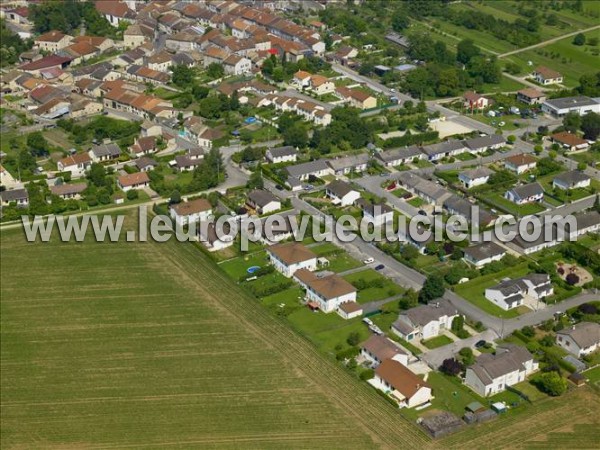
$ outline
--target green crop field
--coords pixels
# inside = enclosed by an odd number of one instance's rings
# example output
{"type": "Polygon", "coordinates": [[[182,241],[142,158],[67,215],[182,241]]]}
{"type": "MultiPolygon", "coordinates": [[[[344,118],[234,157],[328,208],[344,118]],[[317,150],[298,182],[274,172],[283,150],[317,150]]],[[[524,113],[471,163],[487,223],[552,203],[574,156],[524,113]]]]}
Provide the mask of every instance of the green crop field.
{"type": "Polygon", "coordinates": [[[170,243],[71,243],[27,244],[20,230],[2,231],[1,252],[1,448],[287,448],[423,448],[429,440],[372,390],[319,351],[242,290],[193,244],[170,243]]]}

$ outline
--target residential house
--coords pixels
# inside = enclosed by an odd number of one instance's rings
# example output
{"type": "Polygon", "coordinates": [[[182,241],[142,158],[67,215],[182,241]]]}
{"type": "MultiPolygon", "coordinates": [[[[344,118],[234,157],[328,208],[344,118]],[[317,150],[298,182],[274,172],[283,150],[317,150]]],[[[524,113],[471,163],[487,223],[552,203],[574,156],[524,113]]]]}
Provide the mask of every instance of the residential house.
{"type": "Polygon", "coordinates": [[[344,86],[338,86],[335,90],[337,95],[351,106],[360,109],[369,109],[377,107],[377,99],[373,96],[361,90],[356,89],[348,88],[344,86]]]}
{"type": "Polygon", "coordinates": [[[292,277],[297,270],[304,269],[312,271],[316,270],[317,266],[317,256],[310,249],[299,243],[295,242],[279,244],[271,246],[267,250],[270,260],[274,267],[278,271],[288,278],[292,277]]]}
{"type": "Polygon", "coordinates": [[[453,194],[445,200],[443,206],[451,214],[455,214],[464,217],[468,221],[471,226],[475,225],[479,228],[483,228],[494,223],[496,217],[492,214],[477,204],[473,204],[463,198],[453,194]]]}
{"type": "Polygon", "coordinates": [[[104,144],[95,145],[89,150],[89,155],[93,162],[105,162],[114,160],[119,158],[121,154],[121,151],[118,145],[114,143],[108,143],[104,144]]]}
{"type": "Polygon", "coordinates": [[[380,364],[375,370],[375,378],[369,381],[373,386],[387,394],[397,402],[400,408],[411,408],[428,403],[433,399],[431,387],[422,379],[399,362],[391,359],[387,359],[380,364]]]}
{"type": "Polygon", "coordinates": [[[298,153],[298,150],[292,146],[285,146],[283,147],[269,148],[266,152],[266,159],[271,163],[296,162],[298,153]]]}
{"type": "Polygon", "coordinates": [[[259,214],[269,214],[273,212],[277,211],[281,209],[281,201],[273,194],[270,191],[262,189],[252,190],[248,195],[246,203],[249,207],[254,210],[259,214]]]}
{"type": "Polygon", "coordinates": [[[466,369],[465,384],[478,394],[485,397],[497,394],[506,390],[508,386],[512,386],[518,383],[525,381],[526,377],[535,372],[539,369],[539,365],[525,347],[509,344],[504,344],[497,347],[495,354],[489,353],[483,353],[477,357],[475,364],[466,369]]]}
{"type": "Polygon", "coordinates": [[[464,256],[464,260],[473,265],[478,269],[491,262],[501,260],[507,253],[506,249],[495,243],[490,241],[468,247],[463,250],[464,256]]]}
{"type": "Polygon", "coordinates": [[[589,142],[581,138],[575,134],[568,132],[562,132],[551,135],[551,140],[569,151],[578,151],[587,149],[590,145],[589,142]]]}
{"type": "Polygon", "coordinates": [[[172,55],[167,52],[163,50],[147,58],[146,62],[148,67],[153,70],[160,72],[168,72],[169,68],[173,65],[172,59],[172,55]]]}
{"type": "Polygon", "coordinates": [[[554,177],[552,185],[554,189],[555,188],[566,190],[582,188],[586,188],[590,186],[591,182],[591,178],[584,173],[577,170],[572,170],[574,171],[565,172],[558,175],[554,177]]]}
{"type": "Polygon", "coordinates": [[[247,74],[251,72],[252,64],[251,60],[247,58],[236,55],[230,55],[222,61],[223,66],[226,74],[235,75],[240,75],[247,74]]]}
{"type": "Polygon", "coordinates": [[[481,136],[465,140],[464,143],[470,153],[478,154],[484,152],[488,150],[496,150],[506,145],[506,139],[502,135],[492,134],[494,135],[481,136]]]}
{"type": "Polygon", "coordinates": [[[199,198],[194,200],[186,201],[170,206],[170,217],[175,220],[178,225],[182,226],[201,221],[206,221],[213,215],[212,207],[209,201],[203,198],[199,198]]]}
{"type": "Polygon", "coordinates": [[[580,236],[589,233],[600,232],[600,212],[593,210],[582,214],[578,214],[574,216],[578,225],[573,229],[569,229],[567,236],[569,240],[576,240],[580,236]]]}
{"type": "Polygon", "coordinates": [[[504,168],[519,175],[528,171],[536,168],[537,160],[533,157],[529,155],[525,154],[521,154],[508,157],[504,162],[504,168]]]}
{"type": "Polygon", "coordinates": [[[0,198],[3,206],[8,206],[14,203],[17,207],[27,207],[29,204],[28,190],[22,188],[0,191],[0,198]]]}
{"type": "Polygon", "coordinates": [[[88,153],[77,153],[66,157],[58,161],[57,166],[59,172],[70,172],[72,177],[73,178],[77,178],[82,177],[92,164],[92,161],[88,153]]]}
{"type": "Polygon", "coordinates": [[[308,162],[286,167],[285,170],[288,174],[288,178],[294,178],[303,181],[308,180],[310,176],[320,177],[333,174],[333,172],[327,161],[323,159],[311,161],[308,162]]]}
{"type": "Polygon", "coordinates": [[[360,356],[364,359],[369,362],[372,367],[376,367],[386,360],[393,360],[398,362],[405,366],[408,366],[408,354],[393,341],[385,336],[383,336],[372,334],[367,341],[361,344],[360,356]]]}
{"type": "Polygon", "coordinates": [[[308,72],[301,70],[297,72],[296,72],[293,77],[291,81],[291,85],[292,84],[298,88],[302,89],[303,88],[308,88],[310,85],[311,74],[308,72]]]}
{"type": "Polygon", "coordinates": [[[592,353],[600,349],[600,324],[593,322],[583,322],[556,332],[556,343],[565,350],[579,358],[592,353]]]}
{"type": "Polygon", "coordinates": [[[54,68],[65,69],[71,62],[73,58],[66,56],[61,56],[54,54],[50,54],[52,55],[45,56],[32,62],[21,65],[19,69],[32,75],[37,75],[46,70],[54,68]]]}
{"type": "Polygon", "coordinates": [[[447,199],[451,197],[451,193],[436,183],[410,172],[401,172],[397,178],[397,183],[408,191],[418,196],[429,204],[438,206],[442,206],[447,199]]]}
{"type": "Polygon", "coordinates": [[[351,284],[339,275],[335,274],[319,277],[309,270],[303,268],[295,271],[293,275],[294,279],[306,290],[306,299],[310,307],[317,308],[325,313],[330,313],[336,311],[342,304],[350,302],[356,302],[357,289],[351,284]]]}
{"type": "Polygon", "coordinates": [[[41,35],[34,39],[34,45],[41,50],[45,51],[49,53],[55,53],[60,50],[66,47],[70,44],[74,37],[65,34],[60,31],[53,30],[48,32],[41,35]]]}
{"type": "Polygon", "coordinates": [[[363,215],[363,220],[376,226],[381,226],[389,222],[392,222],[394,218],[393,209],[385,204],[376,204],[368,202],[362,199],[360,199],[355,202],[361,208],[363,215]]]}
{"type": "Polygon", "coordinates": [[[506,191],[504,197],[509,200],[519,205],[535,202],[541,202],[544,196],[544,188],[537,182],[527,184],[518,186],[506,191]]]}
{"type": "Polygon", "coordinates": [[[443,334],[444,330],[450,330],[454,319],[460,315],[455,307],[446,299],[439,299],[426,305],[422,305],[412,308],[401,313],[396,321],[392,324],[391,329],[394,334],[407,341],[418,340],[427,340],[443,334]]]}
{"type": "Polygon", "coordinates": [[[510,310],[522,305],[526,296],[530,297],[535,300],[540,300],[548,296],[553,294],[553,287],[550,278],[547,274],[541,274],[533,273],[517,279],[506,279],[493,287],[485,289],[485,298],[504,310],[510,310]]]}
{"type": "Polygon", "coordinates": [[[482,185],[487,183],[489,179],[490,175],[494,174],[494,171],[485,167],[478,167],[478,168],[467,170],[459,173],[458,178],[465,188],[469,189],[473,187],[482,185]]]}
{"type": "Polygon", "coordinates": [[[123,175],[118,177],[117,182],[119,187],[125,192],[134,189],[141,189],[150,186],[150,179],[147,172],[138,172],[130,174],[123,175]]]}
{"type": "Polygon", "coordinates": [[[490,104],[490,100],[482,95],[476,93],[472,91],[468,91],[463,94],[463,107],[471,109],[482,109],[487,108],[490,104]]]}
{"type": "Polygon", "coordinates": [[[335,90],[335,84],[330,80],[326,77],[319,75],[312,75],[310,79],[310,85],[311,89],[315,94],[320,95],[324,95],[329,93],[333,93],[335,90]]]}
{"type": "Polygon", "coordinates": [[[129,147],[130,154],[134,157],[139,157],[144,155],[148,155],[155,152],[157,149],[157,142],[158,140],[156,136],[147,136],[145,137],[140,137],[136,138],[134,144],[129,147]]]}
{"type": "Polygon", "coordinates": [[[158,166],[158,164],[154,159],[144,156],[142,156],[134,161],[136,168],[141,172],[148,172],[158,166]]]}
{"type": "Polygon", "coordinates": [[[545,113],[557,118],[563,117],[569,113],[575,113],[580,115],[584,115],[590,112],[600,113],[600,101],[594,98],[594,99],[584,96],[576,96],[574,97],[568,97],[552,99],[548,99],[542,103],[542,111],[545,113]]]}
{"type": "Polygon", "coordinates": [[[231,233],[231,226],[229,222],[225,222],[223,225],[223,229],[221,233],[217,233],[217,228],[214,222],[210,222],[206,225],[206,229],[204,232],[204,227],[200,227],[199,234],[200,242],[206,246],[209,251],[218,251],[230,247],[235,241],[234,237],[231,233]]]}
{"type": "Polygon", "coordinates": [[[96,10],[107,19],[110,24],[114,27],[118,27],[122,21],[132,23],[134,22],[136,15],[134,11],[130,9],[126,2],[115,0],[100,0],[95,2],[96,10]]]}
{"type": "Polygon", "coordinates": [[[467,151],[467,148],[464,143],[458,140],[450,140],[422,147],[422,151],[424,152],[427,157],[429,161],[437,161],[447,157],[451,157],[456,156],[463,153],[467,151]]]}
{"type": "Polygon", "coordinates": [[[360,193],[352,188],[350,184],[340,180],[334,180],[327,185],[325,189],[325,193],[328,198],[330,198],[332,203],[343,207],[351,205],[355,203],[360,197],[360,193]]]}
{"type": "Polygon", "coordinates": [[[192,171],[199,165],[203,162],[200,158],[192,158],[188,155],[179,155],[175,157],[175,163],[174,165],[178,170],[180,172],[192,171]]]}
{"type": "Polygon", "coordinates": [[[400,148],[383,151],[377,153],[376,158],[383,162],[384,166],[389,167],[398,166],[410,163],[416,160],[424,159],[425,155],[421,151],[419,147],[415,146],[411,146],[406,148],[400,148]]]}
{"type": "Polygon", "coordinates": [[[361,154],[340,158],[336,158],[328,160],[328,164],[337,176],[349,174],[353,172],[357,173],[361,173],[367,170],[370,158],[369,155],[363,153],[361,154]]]}
{"type": "Polygon", "coordinates": [[[72,184],[63,184],[55,185],[50,187],[50,192],[54,195],[58,196],[65,200],[72,199],[78,200],[81,198],[81,194],[87,187],[87,183],[76,183],[72,184]]]}
{"type": "Polygon", "coordinates": [[[540,104],[546,101],[546,94],[538,89],[532,88],[527,88],[521,90],[517,92],[517,100],[525,103],[531,105],[535,105],[540,104]]]}
{"type": "Polygon", "coordinates": [[[542,85],[558,84],[563,82],[563,76],[558,72],[554,70],[548,68],[544,66],[539,66],[533,71],[532,75],[536,82],[542,85]]]}
{"type": "Polygon", "coordinates": [[[152,28],[143,24],[132,24],[124,31],[123,36],[123,43],[124,47],[129,48],[135,48],[142,45],[146,42],[152,42],[155,37],[155,30],[152,28]]]}
{"type": "Polygon", "coordinates": [[[363,309],[361,305],[353,301],[351,302],[345,302],[339,305],[336,311],[338,315],[339,315],[345,320],[349,320],[353,318],[360,317],[363,313],[363,309]]]}

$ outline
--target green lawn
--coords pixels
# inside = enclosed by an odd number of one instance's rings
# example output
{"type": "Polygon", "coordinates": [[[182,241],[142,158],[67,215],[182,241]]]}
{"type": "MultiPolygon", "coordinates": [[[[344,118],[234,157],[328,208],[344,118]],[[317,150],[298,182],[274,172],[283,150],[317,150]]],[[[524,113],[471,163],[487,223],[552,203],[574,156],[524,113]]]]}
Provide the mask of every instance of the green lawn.
{"type": "Polygon", "coordinates": [[[353,269],[362,266],[362,262],[356,260],[346,253],[341,253],[334,256],[327,257],[329,264],[326,269],[332,271],[338,273],[353,269]]]}
{"type": "Polygon", "coordinates": [[[266,252],[261,251],[256,253],[244,255],[231,260],[220,263],[219,267],[227,273],[234,281],[238,281],[241,277],[250,276],[250,275],[247,271],[248,267],[256,266],[265,267],[269,262],[266,252]]]}
{"type": "Polygon", "coordinates": [[[425,346],[430,349],[434,349],[440,347],[453,343],[453,340],[448,337],[444,335],[441,335],[427,340],[423,340],[421,343],[425,346]]]}
{"type": "Polygon", "coordinates": [[[584,372],[583,371],[583,375],[588,379],[590,383],[598,387],[600,387],[600,366],[591,369],[584,372]]]}
{"type": "Polygon", "coordinates": [[[373,301],[380,300],[403,293],[403,289],[384,276],[372,269],[368,269],[353,273],[344,277],[347,281],[352,282],[361,279],[365,280],[367,282],[374,280],[380,280],[382,284],[382,287],[371,287],[364,289],[358,291],[357,298],[357,303],[365,303],[373,301]]]}
{"type": "Polygon", "coordinates": [[[485,289],[498,284],[504,278],[517,278],[528,274],[530,271],[527,263],[523,262],[515,266],[494,274],[485,275],[465,283],[457,285],[454,289],[456,293],[486,312],[495,316],[505,318],[513,318],[518,316],[524,310],[514,309],[505,311],[485,298],[485,289]]]}
{"type": "Polygon", "coordinates": [[[387,333],[387,334],[389,338],[397,342],[407,349],[408,350],[414,355],[416,356],[421,354],[422,352],[423,351],[409,342],[401,338],[394,333],[392,332],[387,333]]]}
{"type": "Polygon", "coordinates": [[[415,197],[413,198],[406,203],[408,203],[413,206],[417,208],[419,208],[426,203],[426,202],[419,197],[415,197]]]}
{"type": "Polygon", "coordinates": [[[499,193],[487,193],[481,196],[494,204],[496,208],[500,209],[509,214],[516,216],[522,217],[526,215],[532,215],[544,211],[546,208],[541,204],[536,202],[519,205],[503,197],[503,194],[499,193]]]}

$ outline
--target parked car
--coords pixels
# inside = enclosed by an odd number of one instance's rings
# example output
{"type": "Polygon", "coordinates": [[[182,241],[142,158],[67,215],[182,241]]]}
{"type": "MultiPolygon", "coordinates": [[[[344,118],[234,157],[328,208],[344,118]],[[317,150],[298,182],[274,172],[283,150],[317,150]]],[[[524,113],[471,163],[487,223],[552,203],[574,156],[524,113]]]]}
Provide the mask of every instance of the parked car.
{"type": "Polygon", "coordinates": [[[374,262],[375,261],[374,258],[370,257],[363,260],[364,265],[365,264],[370,264],[374,262]]]}
{"type": "Polygon", "coordinates": [[[475,348],[481,348],[485,346],[487,344],[485,340],[481,340],[476,343],[475,344],[475,348]]]}
{"type": "Polygon", "coordinates": [[[427,214],[424,210],[420,209],[418,212],[419,215],[427,216],[427,214]]]}
{"type": "Polygon", "coordinates": [[[375,269],[376,270],[378,270],[379,271],[384,269],[386,267],[382,264],[380,264],[376,266],[375,269]]]}
{"type": "Polygon", "coordinates": [[[276,184],[275,187],[277,190],[282,190],[284,189],[282,185],[278,184],[276,184]]]}

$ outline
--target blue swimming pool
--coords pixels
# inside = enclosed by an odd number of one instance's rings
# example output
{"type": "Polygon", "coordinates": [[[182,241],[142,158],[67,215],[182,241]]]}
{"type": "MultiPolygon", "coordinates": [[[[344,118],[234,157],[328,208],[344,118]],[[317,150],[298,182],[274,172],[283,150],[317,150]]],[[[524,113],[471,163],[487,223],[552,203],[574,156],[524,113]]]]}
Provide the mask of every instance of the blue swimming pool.
{"type": "Polygon", "coordinates": [[[260,269],[260,266],[252,266],[248,268],[247,271],[249,274],[253,274],[255,272],[260,269]]]}

